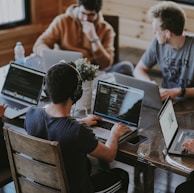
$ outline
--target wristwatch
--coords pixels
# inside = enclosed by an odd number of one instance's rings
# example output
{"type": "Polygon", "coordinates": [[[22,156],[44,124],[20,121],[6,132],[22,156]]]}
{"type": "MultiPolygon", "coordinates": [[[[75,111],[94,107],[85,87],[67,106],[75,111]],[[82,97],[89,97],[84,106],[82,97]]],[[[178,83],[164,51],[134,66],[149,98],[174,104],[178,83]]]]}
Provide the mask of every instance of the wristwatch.
{"type": "Polygon", "coordinates": [[[181,87],[181,92],[180,97],[184,97],[186,92],[186,91],[185,87],[181,87]]]}
{"type": "Polygon", "coordinates": [[[91,43],[95,43],[99,41],[99,38],[97,37],[95,38],[94,39],[89,42],[91,43]]]}

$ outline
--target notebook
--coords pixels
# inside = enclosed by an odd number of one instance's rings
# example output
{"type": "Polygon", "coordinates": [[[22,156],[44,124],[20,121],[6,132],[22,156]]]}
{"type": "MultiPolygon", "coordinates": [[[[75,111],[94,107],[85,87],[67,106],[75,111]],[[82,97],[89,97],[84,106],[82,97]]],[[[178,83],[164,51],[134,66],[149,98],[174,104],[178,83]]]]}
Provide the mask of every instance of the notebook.
{"type": "Polygon", "coordinates": [[[93,110],[93,114],[102,117],[102,120],[105,121],[105,127],[101,125],[101,122],[95,126],[93,127],[92,127],[94,132],[99,139],[103,141],[106,141],[110,135],[110,131],[114,123],[119,122],[121,122],[129,126],[132,130],[131,132],[127,133],[120,138],[119,142],[121,142],[137,130],[139,123],[142,104],[143,99],[144,95],[144,91],[142,90],[127,86],[112,83],[100,80],[98,80],[95,100],[93,110]],[[109,126],[110,123],[110,127],[106,128],[107,124],[109,126]]]}
{"type": "Polygon", "coordinates": [[[177,121],[175,112],[173,106],[172,100],[169,98],[167,98],[164,103],[158,115],[159,121],[164,138],[165,146],[166,144],[166,149],[167,153],[171,154],[182,155],[187,156],[194,157],[194,154],[188,152],[184,150],[184,149],[182,146],[183,142],[187,139],[194,139],[194,130],[184,129],[179,128],[178,122],[177,121]]]}
{"type": "Polygon", "coordinates": [[[144,94],[143,104],[144,106],[158,110],[160,110],[163,104],[160,96],[159,87],[158,85],[153,83],[141,80],[138,79],[133,77],[118,73],[114,73],[115,82],[121,84],[134,87],[140,89],[144,90],[145,93],[144,94]]]}
{"type": "Polygon", "coordinates": [[[77,60],[78,59],[83,58],[83,54],[81,52],[75,51],[60,50],[54,49],[44,49],[42,55],[42,62],[43,60],[44,69],[42,69],[46,72],[50,67],[50,66],[59,62],[62,60],[66,61],[67,62],[73,62],[77,60]]]}
{"type": "Polygon", "coordinates": [[[34,70],[17,64],[13,62],[11,62],[9,66],[9,67],[0,95],[0,103],[7,104],[7,106],[4,116],[10,119],[12,119],[22,115],[26,113],[29,108],[30,107],[38,104],[41,95],[44,79],[45,73],[34,70]]]}

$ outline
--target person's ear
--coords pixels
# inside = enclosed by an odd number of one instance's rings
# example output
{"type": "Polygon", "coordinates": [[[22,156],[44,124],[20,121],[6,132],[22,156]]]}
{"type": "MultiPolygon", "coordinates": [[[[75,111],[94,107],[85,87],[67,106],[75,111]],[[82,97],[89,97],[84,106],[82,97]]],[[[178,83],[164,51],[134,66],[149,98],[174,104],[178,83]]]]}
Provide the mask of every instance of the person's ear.
{"type": "Polygon", "coordinates": [[[170,39],[170,37],[171,35],[169,30],[166,30],[166,39],[170,39]]]}

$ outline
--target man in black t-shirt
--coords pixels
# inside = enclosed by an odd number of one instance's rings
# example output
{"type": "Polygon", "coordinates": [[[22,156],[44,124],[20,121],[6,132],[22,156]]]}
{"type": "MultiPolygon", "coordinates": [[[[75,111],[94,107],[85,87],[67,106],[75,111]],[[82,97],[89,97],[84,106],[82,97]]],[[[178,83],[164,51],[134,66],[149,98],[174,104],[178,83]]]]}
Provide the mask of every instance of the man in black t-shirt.
{"type": "Polygon", "coordinates": [[[91,115],[79,121],[71,116],[71,106],[79,100],[82,94],[82,82],[80,74],[73,65],[73,63],[60,62],[60,63],[53,65],[48,71],[45,79],[46,85],[45,89],[50,98],[51,102],[45,109],[43,108],[33,107],[27,112],[25,122],[25,128],[28,134],[45,139],[59,141],[62,151],[63,158],[71,193],[78,193],[107,192],[108,187],[112,192],[121,186],[127,193],[128,186],[128,173],[121,169],[117,168],[101,172],[91,176],[88,170],[89,166],[88,155],[98,158],[107,162],[110,162],[114,160],[116,156],[118,147],[118,138],[126,132],[130,131],[130,128],[121,123],[117,123],[113,127],[109,138],[105,144],[97,140],[90,126],[95,125],[96,121],[100,119],[98,116],[91,115]]]}

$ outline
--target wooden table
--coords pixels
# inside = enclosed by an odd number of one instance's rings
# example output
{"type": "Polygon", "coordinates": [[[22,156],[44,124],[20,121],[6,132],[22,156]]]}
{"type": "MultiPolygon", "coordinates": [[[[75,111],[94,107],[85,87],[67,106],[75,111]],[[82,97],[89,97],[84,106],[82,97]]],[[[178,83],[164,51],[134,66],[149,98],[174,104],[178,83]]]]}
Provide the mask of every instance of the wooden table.
{"type": "MultiPolygon", "coordinates": [[[[135,179],[138,179],[138,173],[143,171],[144,175],[144,185],[145,185],[144,189],[146,193],[154,193],[154,172],[155,168],[159,168],[168,170],[184,176],[188,176],[189,172],[188,170],[181,169],[168,163],[166,160],[166,155],[164,155],[163,151],[165,147],[162,132],[161,133],[159,122],[157,116],[158,111],[150,108],[143,107],[141,114],[140,122],[140,126],[137,133],[147,136],[148,140],[137,146],[129,145],[128,143],[124,143],[120,145],[117,157],[116,159],[122,162],[133,166],[136,168],[136,172],[135,179]]],[[[174,107],[179,125],[183,128],[192,129],[194,128],[194,99],[189,99],[184,101],[176,103],[174,107]]],[[[194,158],[183,157],[175,156],[170,156],[170,158],[178,163],[194,169],[194,158]]],[[[16,118],[12,120],[4,119],[5,122],[16,126],[23,127],[23,119],[16,118]]],[[[7,69],[7,67],[0,67],[0,86],[2,87],[7,69]]],[[[49,101],[40,101],[40,105],[44,104],[49,101]]]]}
{"type": "MultiPolygon", "coordinates": [[[[120,145],[119,151],[117,156],[117,160],[133,166],[136,168],[135,173],[137,174],[134,179],[138,179],[138,173],[143,171],[144,175],[144,186],[145,184],[144,190],[146,193],[150,193],[154,192],[154,172],[155,168],[159,168],[167,170],[187,177],[190,172],[190,168],[194,169],[194,158],[184,157],[164,154],[165,147],[164,140],[157,116],[157,111],[152,109],[143,107],[140,124],[139,128],[138,133],[146,136],[148,140],[137,146],[129,145],[128,143],[124,143],[120,145]],[[177,163],[189,168],[189,171],[186,167],[182,169],[174,165],[170,164],[166,161],[166,156],[171,159],[177,163]]],[[[174,107],[179,125],[181,128],[194,129],[194,99],[188,99],[188,100],[176,103],[174,107]]]]}

